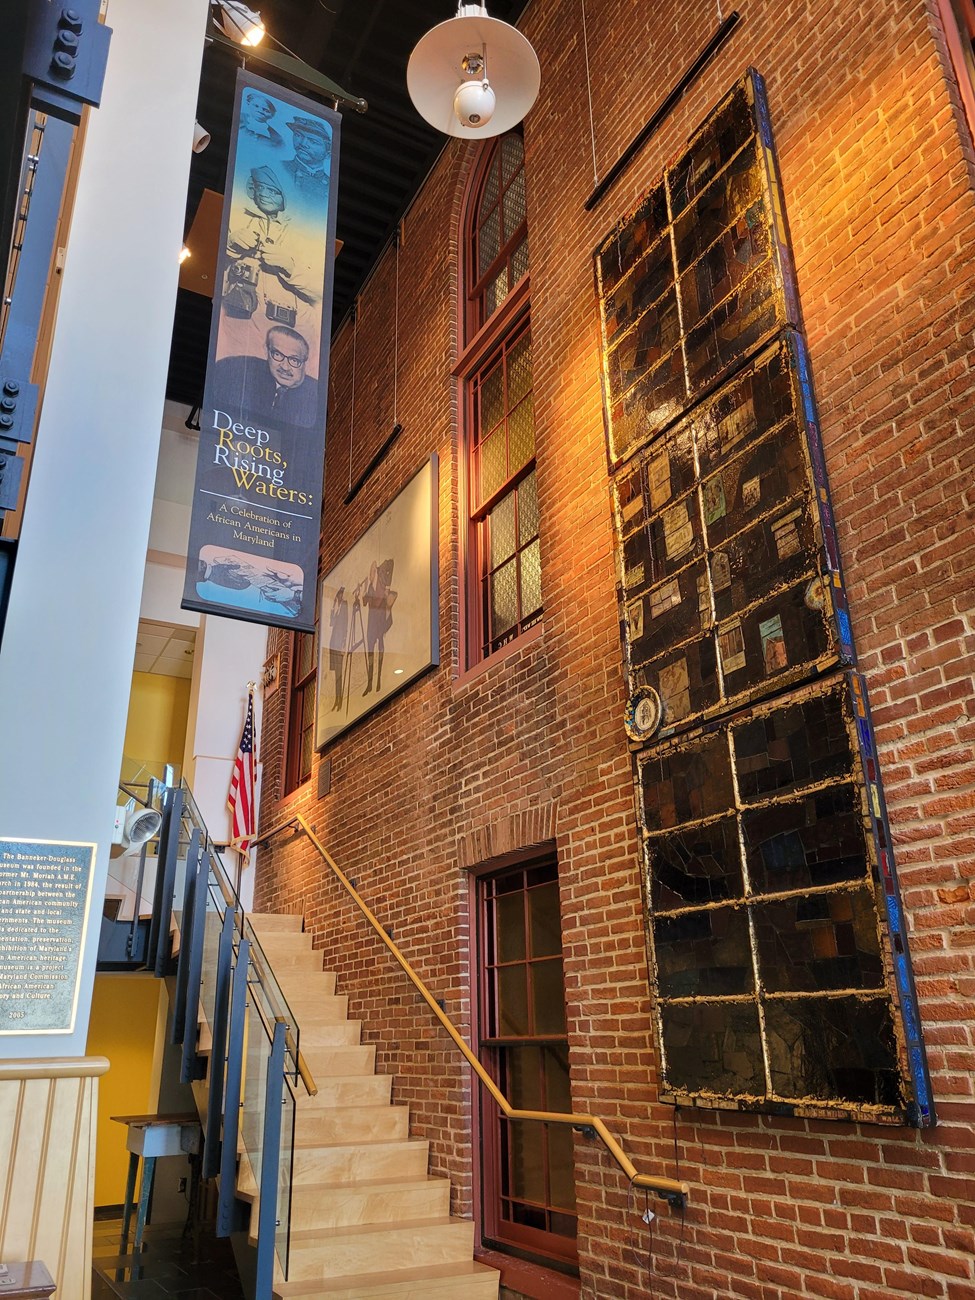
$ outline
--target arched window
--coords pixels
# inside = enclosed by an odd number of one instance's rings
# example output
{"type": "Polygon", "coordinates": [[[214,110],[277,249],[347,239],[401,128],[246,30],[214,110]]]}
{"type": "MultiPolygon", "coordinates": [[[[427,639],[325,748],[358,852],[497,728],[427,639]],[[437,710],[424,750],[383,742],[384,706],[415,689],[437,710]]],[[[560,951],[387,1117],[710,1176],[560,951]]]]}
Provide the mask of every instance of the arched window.
{"type": "Polygon", "coordinates": [[[540,620],[542,609],[539,545],[539,518],[535,468],[535,445],[524,156],[522,137],[515,131],[488,144],[467,209],[464,271],[466,344],[461,369],[466,395],[467,501],[467,664],[473,665],[504,647],[540,620]]]}

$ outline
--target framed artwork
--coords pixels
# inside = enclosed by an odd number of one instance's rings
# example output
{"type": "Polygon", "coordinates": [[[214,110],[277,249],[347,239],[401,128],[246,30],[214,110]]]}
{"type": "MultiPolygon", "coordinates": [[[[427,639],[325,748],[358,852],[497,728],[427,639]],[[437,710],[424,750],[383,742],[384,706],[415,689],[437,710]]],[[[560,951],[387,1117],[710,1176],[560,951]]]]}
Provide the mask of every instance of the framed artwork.
{"type": "Polygon", "coordinates": [[[320,596],[320,628],[316,731],[316,748],[322,748],[439,661],[438,619],[438,463],[436,455],[425,464],[322,581],[320,596]]]}

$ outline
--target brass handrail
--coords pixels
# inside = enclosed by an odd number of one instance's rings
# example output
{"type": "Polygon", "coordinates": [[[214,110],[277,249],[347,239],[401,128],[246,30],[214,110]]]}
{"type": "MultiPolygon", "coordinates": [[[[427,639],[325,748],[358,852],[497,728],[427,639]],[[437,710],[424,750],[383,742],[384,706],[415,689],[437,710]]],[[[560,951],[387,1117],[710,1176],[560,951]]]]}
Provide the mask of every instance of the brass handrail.
{"type": "Polygon", "coordinates": [[[684,1207],[691,1188],[685,1181],[640,1174],[602,1120],[594,1116],[516,1109],[510,1104],[427,987],[347,877],[330,856],[302,814],[296,813],[292,817],[260,835],[252,843],[259,846],[291,826],[298,825],[406,974],[506,1117],[511,1120],[523,1120],[568,1125],[576,1129],[587,1130],[598,1136],[632,1186],[654,1192],[674,1204],[684,1207]]]}

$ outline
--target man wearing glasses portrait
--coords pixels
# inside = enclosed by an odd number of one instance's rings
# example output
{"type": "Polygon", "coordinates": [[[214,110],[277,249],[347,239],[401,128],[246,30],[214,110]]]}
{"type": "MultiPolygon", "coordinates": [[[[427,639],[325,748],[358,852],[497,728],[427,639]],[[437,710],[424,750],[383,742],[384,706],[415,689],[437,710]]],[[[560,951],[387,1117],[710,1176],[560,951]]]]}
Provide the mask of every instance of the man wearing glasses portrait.
{"type": "Polygon", "coordinates": [[[213,401],[222,411],[247,423],[265,421],[273,425],[286,424],[305,428],[314,424],[317,418],[319,397],[317,380],[306,375],[309,347],[303,335],[288,326],[274,325],[267,331],[264,356],[241,355],[227,357],[217,363],[213,371],[213,401]]]}

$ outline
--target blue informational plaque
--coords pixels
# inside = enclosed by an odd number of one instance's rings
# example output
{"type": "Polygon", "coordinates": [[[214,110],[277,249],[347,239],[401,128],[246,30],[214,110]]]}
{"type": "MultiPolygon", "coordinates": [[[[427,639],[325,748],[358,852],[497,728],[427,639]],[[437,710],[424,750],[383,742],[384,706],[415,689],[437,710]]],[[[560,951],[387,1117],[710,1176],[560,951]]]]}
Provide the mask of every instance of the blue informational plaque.
{"type": "Polygon", "coordinates": [[[96,844],[75,842],[0,839],[0,1035],[73,1032],[76,1017],[82,956],[89,915],[96,844]]]}

